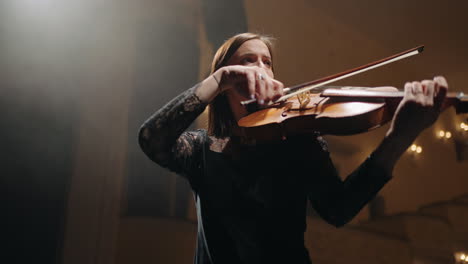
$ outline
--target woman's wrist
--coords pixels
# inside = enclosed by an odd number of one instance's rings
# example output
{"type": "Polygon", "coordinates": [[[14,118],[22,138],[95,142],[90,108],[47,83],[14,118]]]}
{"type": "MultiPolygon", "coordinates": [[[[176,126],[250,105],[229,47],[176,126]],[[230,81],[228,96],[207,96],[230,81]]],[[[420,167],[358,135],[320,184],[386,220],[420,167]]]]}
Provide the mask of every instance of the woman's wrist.
{"type": "Polygon", "coordinates": [[[210,103],[220,92],[220,81],[222,76],[222,72],[219,70],[212,74],[202,81],[200,85],[196,91],[196,94],[200,100],[201,100],[206,103],[210,103]]]}

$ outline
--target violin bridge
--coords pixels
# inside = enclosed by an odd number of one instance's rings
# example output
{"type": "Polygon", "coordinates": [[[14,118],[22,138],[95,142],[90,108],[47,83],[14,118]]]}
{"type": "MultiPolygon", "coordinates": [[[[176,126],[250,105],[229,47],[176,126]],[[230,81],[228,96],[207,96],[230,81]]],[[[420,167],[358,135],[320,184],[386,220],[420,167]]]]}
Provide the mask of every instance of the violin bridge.
{"type": "Polygon", "coordinates": [[[297,94],[297,98],[299,103],[299,110],[305,110],[310,101],[309,91],[305,91],[305,92],[297,94]]]}

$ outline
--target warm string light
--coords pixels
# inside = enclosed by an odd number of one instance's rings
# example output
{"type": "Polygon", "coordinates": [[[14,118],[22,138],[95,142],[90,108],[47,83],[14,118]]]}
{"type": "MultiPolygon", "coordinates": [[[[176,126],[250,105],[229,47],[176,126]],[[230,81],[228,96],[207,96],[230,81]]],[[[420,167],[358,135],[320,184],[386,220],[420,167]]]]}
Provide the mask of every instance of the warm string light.
{"type": "Polygon", "coordinates": [[[414,144],[412,144],[410,148],[408,149],[412,152],[416,154],[418,154],[422,153],[422,147],[418,145],[414,144]]]}
{"type": "Polygon", "coordinates": [[[467,132],[468,130],[468,124],[467,124],[463,122],[461,123],[460,124],[460,128],[463,130],[461,131],[467,132]]]}
{"type": "Polygon", "coordinates": [[[437,135],[439,135],[437,136],[441,139],[450,139],[452,137],[452,133],[449,131],[440,130],[437,135]]]}
{"type": "MultiPolygon", "coordinates": [[[[438,130],[440,131],[436,132],[436,137],[444,141],[451,139],[453,135],[451,131],[445,130],[438,130]]],[[[414,154],[418,154],[422,153],[422,146],[416,145],[417,144],[412,144],[408,149],[408,151],[414,154]]],[[[465,122],[461,122],[459,126],[462,132],[468,132],[468,118],[465,122]]],[[[464,255],[463,254],[464,257],[464,261],[466,258],[466,263],[468,264],[468,254],[464,255]]],[[[458,129],[457,131],[456,135],[458,133],[458,129]]]]}
{"type": "Polygon", "coordinates": [[[467,253],[463,252],[456,252],[455,255],[456,263],[459,264],[463,264],[468,263],[468,257],[467,253]]]}

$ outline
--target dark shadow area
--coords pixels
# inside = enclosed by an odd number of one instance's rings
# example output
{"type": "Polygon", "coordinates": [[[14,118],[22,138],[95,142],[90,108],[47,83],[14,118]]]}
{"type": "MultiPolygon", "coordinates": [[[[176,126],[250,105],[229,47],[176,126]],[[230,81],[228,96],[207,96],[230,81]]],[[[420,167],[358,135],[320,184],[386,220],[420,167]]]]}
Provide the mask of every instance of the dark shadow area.
{"type": "MultiPolygon", "coordinates": [[[[193,24],[199,21],[172,21],[156,17],[151,20],[147,20],[136,27],[135,36],[137,45],[135,65],[135,84],[129,117],[129,161],[127,199],[128,205],[126,214],[133,215],[171,216],[187,218],[187,208],[191,199],[190,188],[186,180],[160,167],[148,159],[139,148],[137,141],[137,132],[143,121],[177,95],[196,84],[199,80],[199,63],[198,26],[193,24]]],[[[202,5],[204,17],[203,22],[207,32],[207,39],[217,48],[224,40],[236,33],[247,31],[245,13],[242,1],[223,1],[203,0],[202,5]]]]}

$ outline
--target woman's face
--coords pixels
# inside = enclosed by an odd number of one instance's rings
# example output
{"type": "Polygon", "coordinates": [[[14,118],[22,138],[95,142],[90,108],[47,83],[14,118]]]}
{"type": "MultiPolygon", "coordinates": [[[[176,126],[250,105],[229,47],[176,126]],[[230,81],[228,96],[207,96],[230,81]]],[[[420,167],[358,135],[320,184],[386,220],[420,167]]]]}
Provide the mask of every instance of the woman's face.
{"type": "MultiPolygon", "coordinates": [[[[257,39],[253,39],[247,41],[242,44],[229,60],[227,65],[233,65],[256,66],[264,69],[267,74],[272,78],[275,78],[272,69],[272,62],[271,55],[269,51],[268,46],[261,40],[257,39]]],[[[232,89],[227,91],[228,100],[232,111],[236,120],[237,121],[244,116],[248,114],[247,110],[239,102],[250,99],[245,97],[238,93],[235,89],[232,89]]]]}

